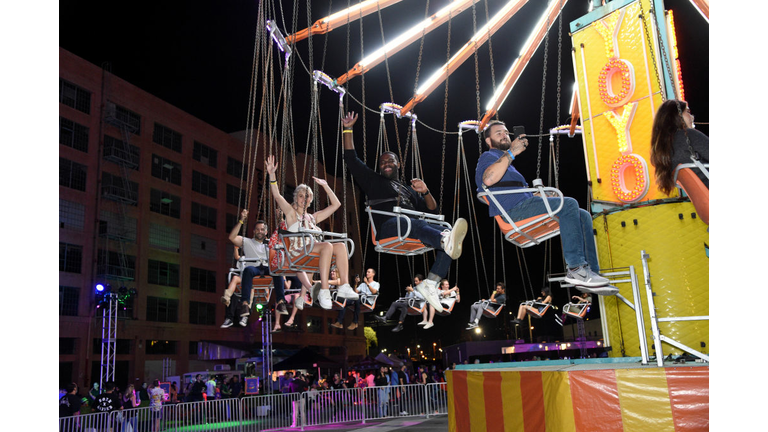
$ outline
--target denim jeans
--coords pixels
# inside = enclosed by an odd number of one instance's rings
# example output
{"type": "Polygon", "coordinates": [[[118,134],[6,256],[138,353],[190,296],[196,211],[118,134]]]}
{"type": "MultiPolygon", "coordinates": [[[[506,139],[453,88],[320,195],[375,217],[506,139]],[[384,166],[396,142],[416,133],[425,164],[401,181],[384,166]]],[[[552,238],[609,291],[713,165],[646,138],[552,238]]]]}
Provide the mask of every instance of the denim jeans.
{"type": "MultiPolygon", "coordinates": [[[[241,272],[241,283],[242,301],[250,303],[252,287],[253,285],[253,277],[260,276],[270,275],[269,268],[268,266],[248,266],[241,272]]],[[[282,276],[273,276],[272,278],[277,301],[284,300],[284,280],[282,276]]],[[[292,286],[301,286],[300,282],[296,276],[290,276],[289,278],[292,282],[292,286]]]]}
{"type": "MultiPolygon", "coordinates": [[[[348,306],[353,305],[354,314],[353,317],[353,323],[359,323],[359,317],[361,309],[361,300],[355,300],[347,299],[345,305],[348,306]]],[[[343,307],[345,308],[340,309],[338,313],[337,321],[343,324],[345,314],[347,307],[343,307]]]]}
{"type": "MultiPolygon", "coordinates": [[[[573,268],[588,264],[593,271],[598,272],[599,268],[595,245],[591,214],[585,210],[580,209],[576,200],[565,196],[562,209],[556,216],[560,226],[560,235],[564,258],[568,267],[573,268]]],[[[546,213],[546,208],[542,199],[536,195],[521,202],[513,208],[506,212],[514,222],[546,213]]],[[[547,198],[550,206],[554,211],[559,204],[559,198],[547,198]]]]}
{"type": "MultiPolygon", "coordinates": [[[[436,251],[436,258],[435,262],[430,269],[430,272],[442,278],[446,277],[450,268],[452,259],[443,251],[442,244],[442,232],[444,228],[440,226],[431,224],[423,220],[409,218],[411,223],[411,230],[408,237],[413,239],[417,239],[427,246],[434,248],[436,251]]],[[[407,229],[406,221],[402,218],[392,217],[382,224],[378,238],[396,237],[398,234],[398,222],[400,226],[400,234],[405,233],[407,229]]]]}

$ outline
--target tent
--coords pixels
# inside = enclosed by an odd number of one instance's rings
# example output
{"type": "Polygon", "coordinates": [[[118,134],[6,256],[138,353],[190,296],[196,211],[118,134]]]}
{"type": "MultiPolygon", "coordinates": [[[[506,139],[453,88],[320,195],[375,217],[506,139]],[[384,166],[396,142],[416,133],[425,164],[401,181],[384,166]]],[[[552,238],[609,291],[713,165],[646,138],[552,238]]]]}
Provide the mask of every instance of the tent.
{"type": "Polygon", "coordinates": [[[363,371],[379,369],[383,365],[390,365],[390,362],[381,362],[369,356],[367,356],[359,362],[350,369],[357,371],[363,371]]]}
{"type": "Polygon", "coordinates": [[[305,347],[300,350],[291,356],[275,364],[272,368],[276,371],[298,369],[305,369],[310,370],[316,368],[339,368],[342,366],[337,362],[319,354],[309,348],[305,347]]]}

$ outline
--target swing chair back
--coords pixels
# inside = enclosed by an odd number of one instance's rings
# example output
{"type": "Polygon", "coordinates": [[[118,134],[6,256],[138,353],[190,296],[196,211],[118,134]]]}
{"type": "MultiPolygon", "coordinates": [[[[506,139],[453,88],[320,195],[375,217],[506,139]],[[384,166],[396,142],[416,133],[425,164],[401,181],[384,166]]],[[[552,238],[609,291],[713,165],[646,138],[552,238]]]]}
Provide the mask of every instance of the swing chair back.
{"type": "MultiPolygon", "coordinates": [[[[709,215],[709,189],[692,169],[699,167],[692,163],[690,164],[682,164],[678,165],[675,171],[675,184],[685,192],[689,197],[701,220],[708,225],[709,215]]],[[[708,171],[703,170],[708,178],[708,171]]],[[[707,169],[709,164],[704,164],[707,169]]]]}
{"type": "Polygon", "coordinates": [[[405,209],[395,206],[391,212],[373,209],[368,205],[365,210],[368,214],[371,228],[371,238],[377,252],[408,256],[420,255],[429,251],[433,250],[433,248],[423,244],[419,239],[409,238],[411,230],[411,217],[426,221],[431,224],[441,227],[448,230],[452,228],[450,223],[444,221],[444,215],[439,215],[405,209]],[[403,220],[406,224],[406,229],[402,232],[398,232],[397,236],[385,238],[378,238],[376,228],[373,219],[374,214],[396,217],[403,220]]]}

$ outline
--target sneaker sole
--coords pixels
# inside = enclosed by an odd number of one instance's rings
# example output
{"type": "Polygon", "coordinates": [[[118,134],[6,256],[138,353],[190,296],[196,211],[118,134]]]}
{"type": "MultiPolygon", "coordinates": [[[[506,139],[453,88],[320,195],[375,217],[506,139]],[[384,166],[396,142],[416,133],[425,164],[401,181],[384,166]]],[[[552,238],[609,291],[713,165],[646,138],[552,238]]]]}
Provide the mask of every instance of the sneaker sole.
{"type": "Polygon", "coordinates": [[[577,285],[574,286],[579,291],[597,295],[606,296],[611,296],[615,295],[620,291],[617,287],[610,285],[605,285],[597,287],[592,287],[577,285]]]}
{"type": "Polygon", "coordinates": [[[221,325],[220,328],[228,328],[232,326],[234,324],[231,324],[227,325],[221,325]]]}
{"type": "Polygon", "coordinates": [[[453,228],[453,234],[454,234],[450,240],[451,241],[452,253],[448,255],[454,260],[460,257],[462,253],[462,247],[463,241],[466,235],[468,227],[467,221],[462,218],[457,219],[453,228]]]}
{"type": "Polygon", "coordinates": [[[416,288],[419,293],[425,298],[427,302],[435,308],[436,312],[443,312],[443,308],[439,301],[439,299],[434,300],[429,298],[431,297],[427,295],[427,291],[426,287],[421,286],[417,286],[416,288]]]}
{"type": "Polygon", "coordinates": [[[606,286],[609,286],[610,281],[606,280],[605,282],[591,282],[583,281],[579,279],[569,278],[567,276],[562,280],[565,282],[577,286],[587,287],[594,288],[606,286]]]}

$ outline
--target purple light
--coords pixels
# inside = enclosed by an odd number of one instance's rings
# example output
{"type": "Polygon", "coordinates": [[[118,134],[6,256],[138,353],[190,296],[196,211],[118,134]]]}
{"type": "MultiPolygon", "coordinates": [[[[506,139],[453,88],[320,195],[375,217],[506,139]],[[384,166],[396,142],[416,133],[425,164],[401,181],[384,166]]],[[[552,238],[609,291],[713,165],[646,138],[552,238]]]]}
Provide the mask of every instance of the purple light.
{"type": "Polygon", "coordinates": [[[105,288],[106,287],[102,284],[100,283],[96,285],[96,291],[99,292],[103,292],[105,288]]]}

